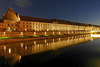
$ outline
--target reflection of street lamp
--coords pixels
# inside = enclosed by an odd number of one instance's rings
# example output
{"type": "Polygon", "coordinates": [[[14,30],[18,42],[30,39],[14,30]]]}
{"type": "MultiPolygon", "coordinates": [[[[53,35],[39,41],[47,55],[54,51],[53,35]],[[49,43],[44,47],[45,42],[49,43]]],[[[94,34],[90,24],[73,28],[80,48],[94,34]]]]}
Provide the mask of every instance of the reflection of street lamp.
{"type": "Polygon", "coordinates": [[[11,48],[9,48],[9,54],[11,54],[11,48]]]}

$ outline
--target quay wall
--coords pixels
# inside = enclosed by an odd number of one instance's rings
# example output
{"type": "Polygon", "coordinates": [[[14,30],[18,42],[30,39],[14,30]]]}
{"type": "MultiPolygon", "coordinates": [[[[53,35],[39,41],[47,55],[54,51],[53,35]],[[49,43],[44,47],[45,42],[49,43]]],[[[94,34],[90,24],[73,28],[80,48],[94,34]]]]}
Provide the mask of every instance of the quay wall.
{"type": "Polygon", "coordinates": [[[91,33],[91,31],[86,31],[82,30],[80,31],[41,31],[27,32],[0,32],[0,37],[14,37],[27,36],[31,36],[44,35],[55,35],[68,34],[80,34],[91,33]]]}

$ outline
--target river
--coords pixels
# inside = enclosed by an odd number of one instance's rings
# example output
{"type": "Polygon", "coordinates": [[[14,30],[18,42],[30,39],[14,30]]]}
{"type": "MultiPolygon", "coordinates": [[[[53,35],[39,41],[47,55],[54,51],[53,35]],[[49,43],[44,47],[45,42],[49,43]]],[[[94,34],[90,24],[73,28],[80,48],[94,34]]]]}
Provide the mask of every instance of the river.
{"type": "Polygon", "coordinates": [[[90,34],[86,35],[80,35],[61,38],[55,38],[49,39],[37,40],[21,42],[17,42],[7,43],[0,44],[0,67],[25,67],[23,66],[31,67],[35,67],[40,65],[43,66],[55,66],[53,65],[59,66],[76,67],[100,67],[100,41],[99,37],[100,39],[99,33],[98,35],[94,34],[90,35],[90,34]]]}

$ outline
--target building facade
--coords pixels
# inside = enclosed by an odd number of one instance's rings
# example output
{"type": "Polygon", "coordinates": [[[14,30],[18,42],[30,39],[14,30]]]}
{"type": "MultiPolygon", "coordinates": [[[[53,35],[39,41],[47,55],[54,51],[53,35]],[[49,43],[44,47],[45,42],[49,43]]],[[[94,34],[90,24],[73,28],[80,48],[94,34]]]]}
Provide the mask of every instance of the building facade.
{"type": "Polygon", "coordinates": [[[48,33],[52,32],[54,34],[55,32],[59,32],[60,35],[62,31],[63,32],[66,32],[68,35],[68,33],[72,33],[73,31],[73,33],[82,32],[86,32],[86,33],[91,31],[92,30],[100,30],[100,27],[95,25],[85,24],[80,23],[76,23],[68,21],[61,20],[55,19],[47,19],[37,18],[24,16],[20,16],[19,14],[14,12],[11,7],[10,7],[7,12],[6,15],[4,12],[3,17],[0,21],[0,32],[4,32],[2,33],[7,32],[22,32],[20,33],[25,32],[45,32],[46,35],[46,32],[50,32],[48,33]]]}

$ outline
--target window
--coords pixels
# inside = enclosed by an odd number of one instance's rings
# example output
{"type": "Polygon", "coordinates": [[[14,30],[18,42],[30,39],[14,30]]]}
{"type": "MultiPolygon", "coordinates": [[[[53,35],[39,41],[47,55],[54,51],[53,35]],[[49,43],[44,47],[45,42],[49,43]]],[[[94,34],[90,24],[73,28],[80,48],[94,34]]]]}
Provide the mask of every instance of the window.
{"type": "Polygon", "coordinates": [[[8,25],[9,27],[9,24],[8,25]]]}

